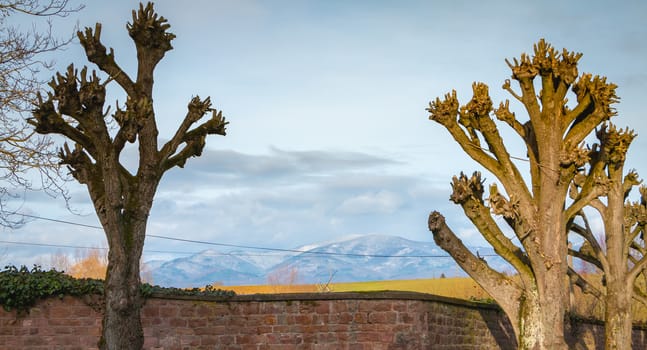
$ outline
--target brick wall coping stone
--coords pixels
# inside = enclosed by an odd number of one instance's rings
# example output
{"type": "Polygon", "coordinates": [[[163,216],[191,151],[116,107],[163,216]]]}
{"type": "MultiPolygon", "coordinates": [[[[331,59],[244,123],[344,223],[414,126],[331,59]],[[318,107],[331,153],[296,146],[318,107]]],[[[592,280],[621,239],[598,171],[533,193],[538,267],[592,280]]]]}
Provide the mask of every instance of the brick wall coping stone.
{"type": "Polygon", "coordinates": [[[157,293],[153,293],[149,298],[182,300],[234,302],[255,302],[278,301],[306,301],[329,300],[401,300],[432,301],[466,307],[476,309],[489,309],[501,311],[499,304],[478,302],[417,292],[399,291],[368,291],[366,292],[335,292],[313,293],[287,293],[265,294],[247,294],[231,296],[176,296],[157,293]]]}

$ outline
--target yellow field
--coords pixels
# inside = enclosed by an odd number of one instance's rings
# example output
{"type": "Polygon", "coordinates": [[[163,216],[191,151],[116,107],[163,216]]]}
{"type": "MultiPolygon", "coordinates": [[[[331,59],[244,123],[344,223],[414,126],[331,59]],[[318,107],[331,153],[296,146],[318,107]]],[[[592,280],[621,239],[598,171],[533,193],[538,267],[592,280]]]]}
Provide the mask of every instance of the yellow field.
{"type": "MultiPolygon", "coordinates": [[[[329,285],[329,291],[333,292],[372,291],[383,291],[387,290],[400,291],[410,291],[426,293],[469,300],[472,299],[481,300],[488,299],[489,295],[484,291],[470,278],[438,278],[434,279],[397,280],[362,282],[336,283],[329,285]]],[[[316,285],[255,285],[253,286],[219,286],[217,287],[229,290],[233,290],[238,294],[292,293],[313,292],[319,291],[320,287],[316,285]]]]}

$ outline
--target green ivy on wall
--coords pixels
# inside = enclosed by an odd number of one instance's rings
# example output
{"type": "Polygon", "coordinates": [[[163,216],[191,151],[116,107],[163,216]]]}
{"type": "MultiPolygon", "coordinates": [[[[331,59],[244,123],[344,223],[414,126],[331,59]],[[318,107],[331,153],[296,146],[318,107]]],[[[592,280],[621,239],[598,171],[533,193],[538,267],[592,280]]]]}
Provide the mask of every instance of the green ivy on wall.
{"type": "MultiPolygon", "coordinates": [[[[65,296],[104,295],[104,280],[85,278],[78,279],[53,269],[45,271],[39,266],[35,265],[30,269],[25,266],[18,268],[14,266],[5,266],[4,270],[0,271],[0,303],[6,311],[17,310],[21,312],[27,312],[38,300],[53,297],[63,298],[65,296]]],[[[154,286],[146,283],[139,286],[143,297],[149,297],[155,294],[171,296],[211,296],[230,297],[236,294],[232,291],[218,289],[208,286],[204,288],[183,289],[154,286]]]]}
{"type": "Polygon", "coordinates": [[[76,279],[59,271],[52,269],[47,271],[41,270],[40,266],[35,265],[31,270],[25,266],[18,268],[14,266],[6,266],[0,273],[0,302],[5,310],[9,311],[13,309],[20,311],[26,311],[35,304],[37,300],[55,296],[61,298],[66,295],[76,296],[92,294],[103,294],[103,281],[95,279],[76,279]]]}

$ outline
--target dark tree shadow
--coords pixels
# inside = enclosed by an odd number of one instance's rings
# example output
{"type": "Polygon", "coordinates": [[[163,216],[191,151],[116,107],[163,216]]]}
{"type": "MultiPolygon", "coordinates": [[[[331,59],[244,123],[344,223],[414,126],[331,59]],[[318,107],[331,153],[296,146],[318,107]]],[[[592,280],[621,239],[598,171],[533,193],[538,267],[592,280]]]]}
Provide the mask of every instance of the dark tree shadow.
{"type": "Polygon", "coordinates": [[[500,349],[517,349],[517,341],[511,324],[507,316],[501,310],[485,309],[479,309],[478,310],[481,316],[500,349]]]}

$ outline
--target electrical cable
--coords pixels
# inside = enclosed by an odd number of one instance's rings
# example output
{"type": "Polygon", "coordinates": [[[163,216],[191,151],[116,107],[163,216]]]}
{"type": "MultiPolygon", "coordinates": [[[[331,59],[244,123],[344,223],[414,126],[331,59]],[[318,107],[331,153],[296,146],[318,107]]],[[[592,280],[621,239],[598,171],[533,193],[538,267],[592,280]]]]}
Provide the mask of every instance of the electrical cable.
{"type": "MultiPolygon", "coordinates": [[[[380,258],[447,258],[451,255],[400,255],[368,254],[346,253],[333,252],[277,248],[221,243],[198,240],[186,239],[151,234],[147,234],[146,237],[182,242],[242,249],[249,249],[280,252],[289,253],[321,255],[355,257],[380,258]]],[[[85,224],[69,221],[44,217],[35,215],[20,213],[13,213],[11,214],[42,220],[72,225],[103,230],[103,228],[99,226],[85,224]]],[[[4,242],[14,244],[39,245],[56,247],[60,245],[20,242],[0,241],[0,243],[4,242]]],[[[88,247],[65,246],[61,245],[61,247],[86,249],[88,247]]],[[[480,257],[496,257],[496,254],[485,254],[480,257]]],[[[222,253],[228,255],[232,254],[222,253]]],[[[155,252],[149,251],[146,252],[155,252]]]]}

